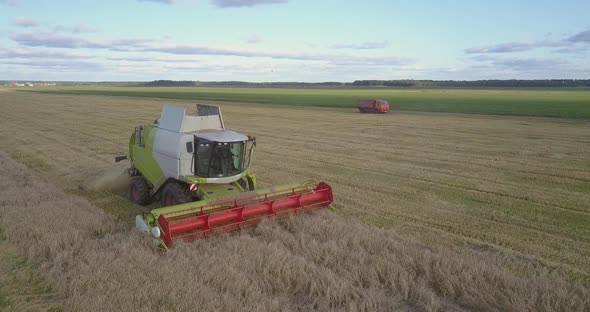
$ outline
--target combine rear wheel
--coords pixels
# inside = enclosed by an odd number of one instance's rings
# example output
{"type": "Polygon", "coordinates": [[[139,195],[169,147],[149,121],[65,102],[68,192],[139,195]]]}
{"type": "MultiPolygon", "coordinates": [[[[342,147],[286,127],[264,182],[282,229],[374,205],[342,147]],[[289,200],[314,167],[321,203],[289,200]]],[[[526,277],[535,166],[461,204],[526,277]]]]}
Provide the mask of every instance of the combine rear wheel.
{"type": "Polygon", "coordinates": [[[150,192],[150,188],[146,180],[142,176],[138,176],[132,178],[130,182],[130,190],[129,194],[131,201],[137,204],[141,205],[145,205],[149,203],[151,199],[150,192]]]}
{"type": "Polygon", "coordinates": [[[192,196],[189,190],[187,185],[175,182],[169,182],[164,188],[160,197],[160,203],[161,207],[163,207],[181,204],[192,202],[192,196]]]}

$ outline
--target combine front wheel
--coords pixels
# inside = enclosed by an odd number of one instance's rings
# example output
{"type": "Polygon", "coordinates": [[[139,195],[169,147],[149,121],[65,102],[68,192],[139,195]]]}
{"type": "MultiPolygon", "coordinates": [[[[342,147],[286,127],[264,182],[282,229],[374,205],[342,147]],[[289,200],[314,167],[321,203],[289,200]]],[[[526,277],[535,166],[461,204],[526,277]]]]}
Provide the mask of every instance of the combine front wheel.
{"type": "Polygon", "coordinates": [[[245,190],[243,191],[251,191],[255,190],[255,188],[253,180],[249,177],[245,177],[239,180],[238,181],[239,185],[245,190]]]}
{"type": "Polygon", "coordinates": [[[175,182],[169,182],[164,188],[160,197],[160,201],[161,207],[163,207],[181,204],[187,203],[192,201],[192,197],[190,192],[186,184],[182,184],[175,182]]]}

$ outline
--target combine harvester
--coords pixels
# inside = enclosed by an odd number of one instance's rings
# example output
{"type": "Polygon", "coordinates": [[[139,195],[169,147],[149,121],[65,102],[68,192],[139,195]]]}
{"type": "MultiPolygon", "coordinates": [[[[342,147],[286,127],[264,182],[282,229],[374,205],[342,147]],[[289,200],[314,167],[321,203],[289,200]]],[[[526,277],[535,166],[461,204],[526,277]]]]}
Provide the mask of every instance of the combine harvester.
{"type": "Polygon", "coordinates": [[[143,206],[159,198],[161,207],[136,217],[136,227],[143,232],[150,233],[161,241],[164,247],[171,247],[174,241],[181,239],[190,240],[233,231],[256,224],[265,218],[279,219],[295,214],[312,211],[329,206],[333,200],[332,188],[324,182],[292,184],[258,190],[256,177],[249,169],[257,139],[253,137],[225,129],[220,107],[197,104],[197,114],[186,114],[186,108],[164,105],[160,118],[150,125],[137,127],[131,137],[129,144],[129,156],[116,157],[115,162],[130,158],[130,197],[133,202],[143,206]]]}

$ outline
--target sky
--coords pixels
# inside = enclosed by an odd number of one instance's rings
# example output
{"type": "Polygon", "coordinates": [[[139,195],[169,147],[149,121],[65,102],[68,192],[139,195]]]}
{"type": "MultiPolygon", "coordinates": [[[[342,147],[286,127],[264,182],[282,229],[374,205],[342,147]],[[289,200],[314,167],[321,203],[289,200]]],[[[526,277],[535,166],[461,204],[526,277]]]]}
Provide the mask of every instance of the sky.
{"type": "Polygon", "coordinates": [[[148,81],[160,79],[212,81],[236,80],[258,82],[297,81],[313,82],[376,79],[424,79],[447,80],[513,79],[590,79],[590,1],[502,0],[491,1],[427,0],[408,1],[382,0],[354,1],[320,0],[152,0],[54,1],[0,0],[0,80],[121,81],[148,81]]]}

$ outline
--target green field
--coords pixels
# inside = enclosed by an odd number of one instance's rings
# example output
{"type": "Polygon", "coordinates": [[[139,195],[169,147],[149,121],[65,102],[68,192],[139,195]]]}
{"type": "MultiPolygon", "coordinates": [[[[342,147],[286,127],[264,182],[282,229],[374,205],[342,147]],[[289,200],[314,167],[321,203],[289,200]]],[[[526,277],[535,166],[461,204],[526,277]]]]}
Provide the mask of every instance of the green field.
{"type": "Polygon", "coordinates": [[[392,110],[505,115],[573,118],[586,119],[590,118],[590,89],[584,89],[476,89],[286,89],[262,88],[175,88],[118,87],[38,87],[19,90],[53,93],[140,97],[174,99],[197,101],[217,101],[308,106],[354,108],[358,99],[373,98],[385,99],[392,103],[392,110]]]}

